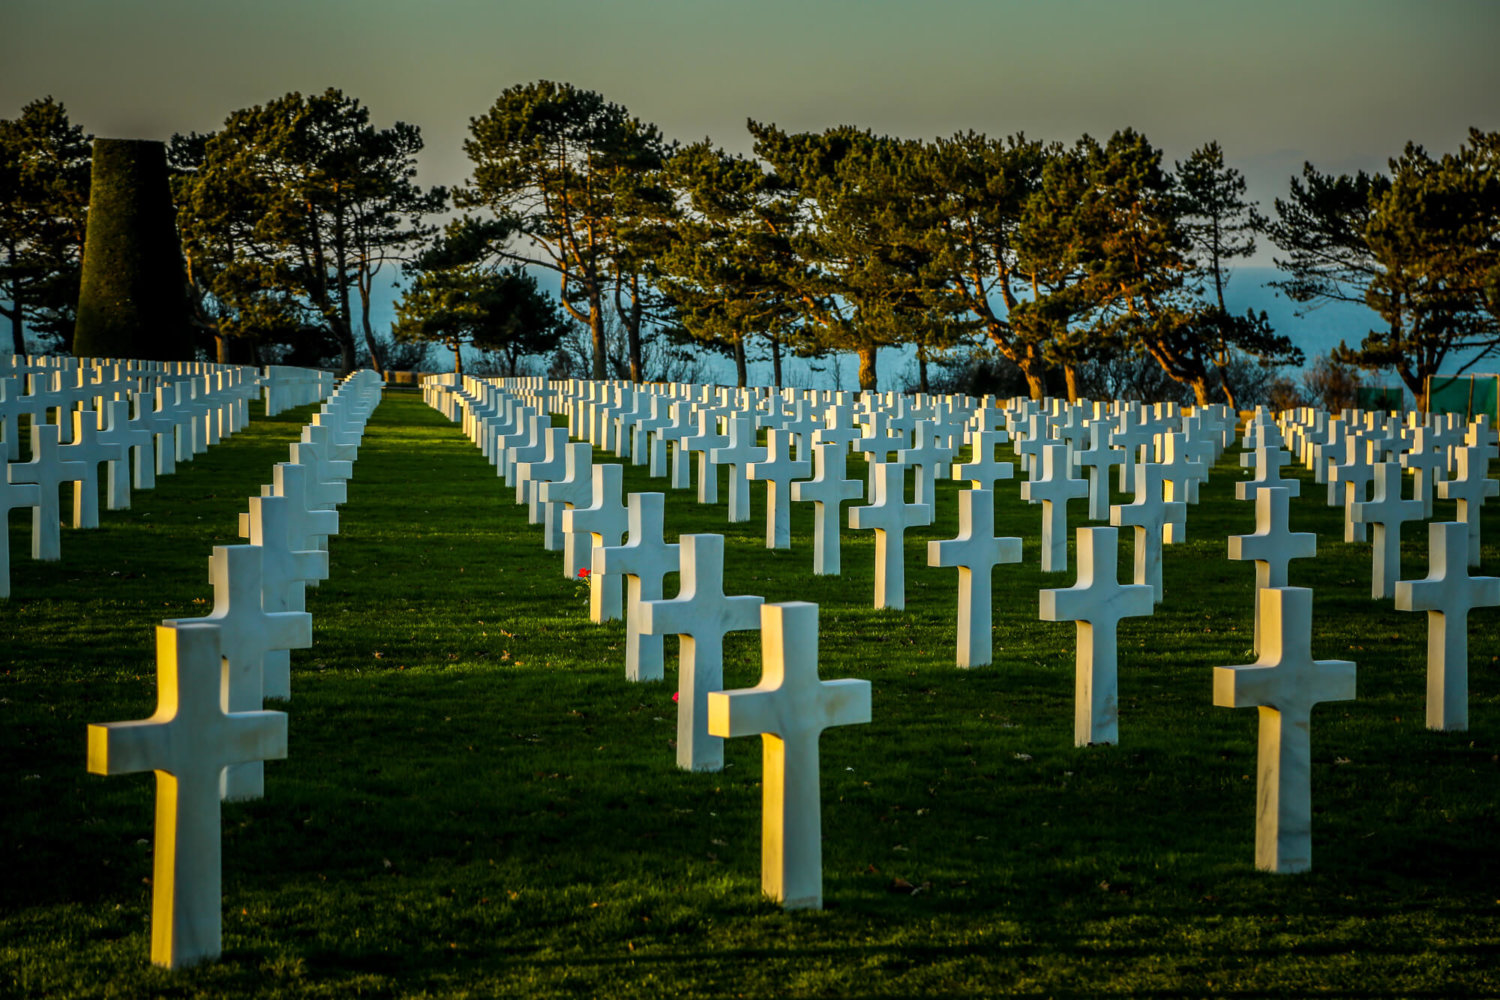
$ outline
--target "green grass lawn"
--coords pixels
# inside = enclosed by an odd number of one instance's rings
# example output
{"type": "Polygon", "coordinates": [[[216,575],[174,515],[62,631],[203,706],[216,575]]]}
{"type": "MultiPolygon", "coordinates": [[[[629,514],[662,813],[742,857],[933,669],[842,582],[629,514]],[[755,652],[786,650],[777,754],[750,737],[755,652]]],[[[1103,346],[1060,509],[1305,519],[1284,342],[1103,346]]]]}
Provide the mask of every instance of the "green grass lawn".
{"type": "MultiPolygon", "coordinates": [[[[61,563],[29,561],[29,522],[12,515],[13,598],[0,607],[0,840],[0,994],[37,997],[1042,996],[1487,996],[1500,994],[1500,647],[1494,609],[1471,616],[1471,731],[1444,735],[1424,729],[1425,618],[1368,598],[1370,545],[1341,542],[1341,517],[1306,474],[1291,524],[1319,534],[1318,560],[1293,562],[1290,582],[1315,589],[1313,655],[1357,661],[1359,698],[1313,711],[1314,871],[1282,878],[1253,870],[1256,712],[1212,706],[1212,666],[1249,662],[1253,567],[1225,559],[1226,535],[1253,531],[1253,504],[1233,500],[1237,450],[1227,453],[1189,516],[1187,541],[1165,550],[1165,604],[1120,626],[1120,746],[1072,747],[1074,625],[1037,621],[1037,589],[1075,582],[1037,569],[1040,509],[1020,502],[1018,482],[1000,484],[997,531],[1024,537],[1026,564],[995,569],[995,665],[964,672],[953,667],[956,570],[925,567],[926,541],[956,533],[956,483],[940,482],[937,524],[908,535],[906,611],[872,611],[872,533],[845,531],[842,577],[811,576],[811,505],[795,505],[791,551],[765,550],[762,486],[749,524],[727,525],[723,506],[698,507],[690,491],[667,491],[667,533],[725,533],[728,591],[821,605],[821,676],[866,678],[873,684],[873,723],[831,730],[822,738],[825,910],[785,914],[759,895],[760,741],[730,740],[723,773],[687,774],[674,767],[675,639],[665,684],[624,680],[622,623],[589,624],[586,597],[474,447],[414,393],[390,392],[369,423],[331,552],[332,577],[308,595],[316,646],[292,655],[289,759],[267,764],[264,800],[224,806],[224,952],[221,962],[172,974],[148,965],[153,779],[85,773],[85,724],[144,717],[154,710],[153,624],[211,610],[206,564],[212,544],[235,544],[236,515],[285,453],[311,408],[259,419],[87,533],[64,531],[61,563]]],[[[756,683],[759,636],[743,632],[726,642],[726,687],[756,683]]],[[[1426,529],[1407,526],[1403,577],[1426,575],[1426,529]]],[[[666,490],[665,483],[627,466],[626,490],[666,490]]],[[[1484,569],[1500,572],[1500,552],[1488,537],[1484,569]]]]}

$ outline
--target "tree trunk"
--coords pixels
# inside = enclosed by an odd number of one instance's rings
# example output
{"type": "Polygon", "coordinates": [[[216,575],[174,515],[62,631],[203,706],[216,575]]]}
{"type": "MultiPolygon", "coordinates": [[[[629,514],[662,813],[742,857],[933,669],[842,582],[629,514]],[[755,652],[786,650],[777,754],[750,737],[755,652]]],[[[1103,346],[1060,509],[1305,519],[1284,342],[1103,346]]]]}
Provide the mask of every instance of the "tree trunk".
{"type": "Polygon", "coordinates": [[[450,346],[453,351],[454,357],[454,370],[456,375],[462,375],[463,367],[461,352],[461,341],[455,340],[450,342],[450,346]]]}
{"type": "Polygon", "coordinates": [[[1227,376],[1221,368],[1220,373],[1220,378],[1221,390],[1230,409],[1237,413],[1239,409],[1236,397],[1229,383],[1227,376]]]}
{"type": "Polygon", "coordinates": [[[1196,405],[1201,408],[1209,405],[1210,399],[1210,395],[1206,376],[1199,376],[1190,382],[1194,392],[1196,405]]]}
{"type": "Polygon", "coordinates": [[[382,380],[388,380],[388,374],[370,323],[370,291],[366,282],[362,279],[360,285],[361,314],[363,333],[370,359],[371,367],[381,376],[382,380]]]}
{"type": "Polygon", "coordinates": [[[589,303],[590,307],[589,322],[593,352],[592,367],[592,378],[601,381],[607,379],[607,350],[602,303],[597,288],[589,291],[589,303]]]}
{"type": "Polygon", "coordinates": [[[859,385],[861,390],[874,391],[878,390],[877,369],[876,364],[878,348],[872,345],[860,347],[857,353],[859,360],[859,385]]]}
{"type": "MultiPolygon", "coordinates": [[[[14,349],[14,354],[25,355],[24,316],[20,292],[20,278],[15,276],[10,289],[10,304],[13,310],[10,314],[12,318],[12,330],[14,349]]],[[[8,243],[7,262],[14,263],[18,255],[16,243],[12,238],[8,243]]]]}
{"type": "Polygon", "coordinates": [[[642,320],[642,309],[640,299],[639,274],[632,274],[630,280],[630,307],[626,315],[630,378],[632,382],[639,383],[643,380],[643,366],[640,328],[642,320]]]}
{"type": "Polygon", "coordinates": [[[1067,399],[1069,403],[1076,403],[1079,397],[1076,365],[1070,363],[1063,366],[1067,399]]]}
{"type": "Polygon", "coordinates": [[[214,336],[216,364],[229,364],[231,356],[230,338],[221,333],[216,331],[214,336]]]}
{"type": "Polygon", "coordinates": [[[1026,379],[1030,398],[1034,401],[1042,401],[1046,395],[1046,388],[1044,372],[1035,369],[1029,365],[1021,365],[1021,372],[1026,379]]]}
{"type": "Polygon", "coordinates": [[[919,391],[924,395],[929,393],[928,368],[928,360],[926,356],[925,351],[919,348],[916,355],[918,364],[919,374],[919,391]]]}
{"type": "Polygon", "coordinates": [[[738,388],[745,388],[747,384],[747,363],[744,343],[742,335],[737,334],[733,342],[733,354],[738,388]]]}
{"type": "Polygon", "coordinates": [[[773,386],[777,389],[782,388],[783,378],[781,345],[776,337],[769,338],[773,364],[773,386]]]}

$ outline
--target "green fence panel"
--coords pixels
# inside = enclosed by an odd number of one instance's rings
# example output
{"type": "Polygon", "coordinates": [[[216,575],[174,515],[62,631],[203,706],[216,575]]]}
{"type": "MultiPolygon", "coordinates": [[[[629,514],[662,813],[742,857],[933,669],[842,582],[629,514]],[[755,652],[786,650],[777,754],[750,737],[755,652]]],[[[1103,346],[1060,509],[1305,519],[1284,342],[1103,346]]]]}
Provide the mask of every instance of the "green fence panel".
{"type": "Polygon", "coordinates": [[[1469,419],[1486,412],[1493,418],[1497,416],[1497,398],[1500,394],[1500,382],[1495,375],[1484,374],[1480,375],[1449,377],[1433,377],[1430,382],[1430,394],[1429,408],[1431,413],[1462,413],[1469,419]]]}
{"type": "Polygon", "coordinates": [[[1382,386],[1359,386],[1356,390],[1356,402],[1359,409],[1381,411],[1400,410],[1404,408],[1404,392],[1400,387],[1382,386]]]}

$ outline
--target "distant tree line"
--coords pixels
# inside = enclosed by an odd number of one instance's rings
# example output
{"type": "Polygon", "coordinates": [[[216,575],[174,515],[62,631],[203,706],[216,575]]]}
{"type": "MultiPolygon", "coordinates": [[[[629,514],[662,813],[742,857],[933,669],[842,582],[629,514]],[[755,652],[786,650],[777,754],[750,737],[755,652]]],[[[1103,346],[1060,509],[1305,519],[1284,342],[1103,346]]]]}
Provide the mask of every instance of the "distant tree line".
{"type": "MultiPolygon", "coordinates": [[[[1171,384],[1201,403],[1235,398],[1247,370],[1302,363],[1301,352],[1260,313],[1231,313],[1224,295],[1234,267],[1265,237],[1278,249],[1279,290],[1308,309],[1332,301],[1366,304],[1379,321],[1357,345],[1342,344],[1330,361],[1369,370],[1393,368],[1421,402],[1427,379],[1458,351],[1476,360],[1500,348],[1500,133],[1473,131],[1459,150],[1436,157],[1411,144],[1381,174],[1325,175],[1309,163],[1266,218],[1247,199],[1244,179],[1212,141],[1170,165],[1144,135],[1130,129],[1069,144],[967,133],[924,142],[847,126],[800,134],[750,120],[754,156],[733,155],[707,141],[683,145],[593,92],[546,80],[509,88],[469,126],[470,178],[454,191],[415,184],[421,130],[404,122],[378,129],[363,104],[335,89],[308,98],[296,93],[230,114],[217,132],[174,136],[169,148],[179,227],[201,350],[215,359],[386,366],[413,346],[477,347],[510,371],[537,355],[569,374],[567,342],[587,344],[587,376],[650,379],[665,353],[652,345],[702,348],[729,356],[743,385],[749,360],[769,359],[778,385],[785,357],[853,353],[861,387],[875,389],[880,348],[910,347],[925,387],[930,366],[979,347],[1031,394],[1097,392],[1147,364],[1157,391],[1171,384]],[[406,282],[390,335],[371,326],[374,283],[398,271],[406,282]],[[552,274],[557,295],[543,294],[534,275],[552,274]]],[[[49,97],[0,122],[0,305],[18,351],[33,343],[68,348],[88,202],[90,140],[49,97]]]]}

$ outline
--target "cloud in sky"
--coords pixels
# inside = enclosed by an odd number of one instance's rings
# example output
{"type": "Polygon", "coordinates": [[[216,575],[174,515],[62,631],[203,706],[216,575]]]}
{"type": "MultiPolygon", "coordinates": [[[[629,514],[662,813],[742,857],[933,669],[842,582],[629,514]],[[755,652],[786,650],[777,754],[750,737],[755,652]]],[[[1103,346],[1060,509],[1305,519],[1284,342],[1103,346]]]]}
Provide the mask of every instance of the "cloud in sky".
{"type": "Polygon", "coordinates": [[[1500,31],[1500,5],[1485,0],[1231,3],[1101,0],[1024,3],[999,0],[761,0],[539,0],[533,3],[462,0],[417,4],[402,0],[270,0],[232,5],[192,0],[7,0],[0,16],[8,51],[0,70],[0,116],[12,116],[29,99],[52,93],[91,133],[167,139],[174,131],[211,130],[231,111],[295,90],[312,93],[333,85],[367,103],[379,125],[402,119],[420,125],[427,141],[421,178],[428,183],[459,183],[468,171],[461,147],[469,118],[485,111],[504,87],[540,78],[565,80],[600,92],[684,142],[707,136],[732,149],[747,151],[747,116],[797,130],[847,123],[901,135],[929,137],[965,129],[1070,141],[1086,131],[1101,137],[1127,124],[1141,130],[1173,159],[1214,138],[1251,181],[1252,195],[1268,203],[1306,159],[1325,169],[1378,168],[1410,138],[1439,151],[1456,147],[1470,125],[1500,129],[1500,63],[1492,53],[1500,31]]]}

